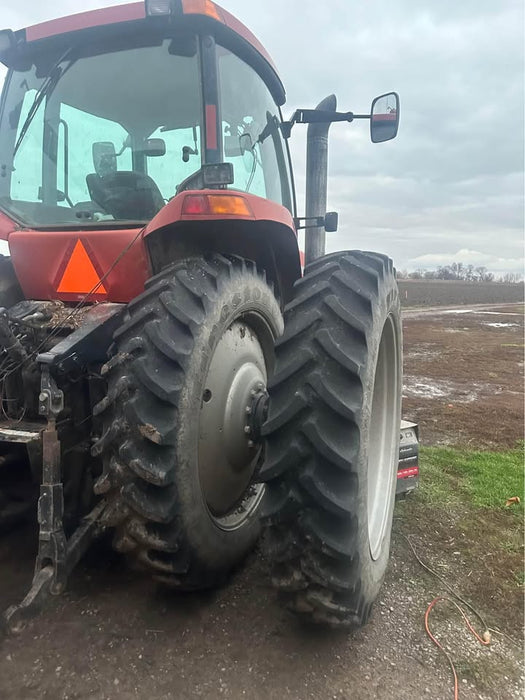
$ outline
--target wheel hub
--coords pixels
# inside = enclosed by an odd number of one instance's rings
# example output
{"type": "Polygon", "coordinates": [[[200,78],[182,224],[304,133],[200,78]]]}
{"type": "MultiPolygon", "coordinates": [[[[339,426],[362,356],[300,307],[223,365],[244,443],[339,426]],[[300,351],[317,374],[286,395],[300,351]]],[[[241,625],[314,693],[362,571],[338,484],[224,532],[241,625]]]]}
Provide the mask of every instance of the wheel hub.
{"type": "Polygon", "coordinates": [[[250,429],[250,438],[254,441],[258,441],[260,438],[262,426],[268,415],[268,403],[269,395],[264,385],[250,392],[251,404],[246,407],[246,411],[248,418],[247,425],[250,429]]]}
{"type": "Polygon", "coordinates": [[[246,494],[254,473],[260,452],[259,437],[267,403],[265,357],[260,343],[254,331],[243,321],[235,321],[226,331],[215,348],[205,382],[201,405],[199,429],[199,472],[203,493],[210,512],[215,518],[222,518],[238,507],[242,508],[243,498],[256,496],[257,494],[246,494]]]}

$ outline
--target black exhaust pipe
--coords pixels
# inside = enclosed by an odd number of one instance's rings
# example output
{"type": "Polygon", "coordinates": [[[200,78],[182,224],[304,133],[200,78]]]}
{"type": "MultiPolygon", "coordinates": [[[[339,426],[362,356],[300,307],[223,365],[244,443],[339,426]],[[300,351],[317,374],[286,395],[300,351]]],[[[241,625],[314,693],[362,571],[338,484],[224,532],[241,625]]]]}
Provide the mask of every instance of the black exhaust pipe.
{"type": "MultiPolygon", "coordinates": [[[[307,132],[306,196],[306,216],[307,220],[311,217],[324,217],[326,212],[327,188],[328,140],[328,133],[331,122],[309,124],[307,132]]],[[[325,226],[306,228],[305,237],[305,265],[325,254],[325,226]]],[[[335,112],[337,107],[336,97],[332,94],[325,98],[317,105],[316,110],[335,112]]]]}

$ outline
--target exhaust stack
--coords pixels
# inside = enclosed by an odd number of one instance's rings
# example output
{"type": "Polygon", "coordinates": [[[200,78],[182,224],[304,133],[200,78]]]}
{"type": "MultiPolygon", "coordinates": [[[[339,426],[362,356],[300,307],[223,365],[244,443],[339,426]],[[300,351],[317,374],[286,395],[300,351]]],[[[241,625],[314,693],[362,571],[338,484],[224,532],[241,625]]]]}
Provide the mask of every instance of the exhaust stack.
{"type": "MultiPolygon", "coordinates": [[[[306,216],[307,220],[311,217],[324,217],[326,212],[327,188],[328,140],[328,133],[331,122],[310,123],[307,132],[306,196],[306,216]]],[[[324,226],[318,226],[305,229],[305,265],[325,254],[325,238],[326,234],[324,226]]],[[[337,107],[337,98],[332,94],[325,98],[317,105],[316,110],[331,112],[335,112],[337,107]]]]}

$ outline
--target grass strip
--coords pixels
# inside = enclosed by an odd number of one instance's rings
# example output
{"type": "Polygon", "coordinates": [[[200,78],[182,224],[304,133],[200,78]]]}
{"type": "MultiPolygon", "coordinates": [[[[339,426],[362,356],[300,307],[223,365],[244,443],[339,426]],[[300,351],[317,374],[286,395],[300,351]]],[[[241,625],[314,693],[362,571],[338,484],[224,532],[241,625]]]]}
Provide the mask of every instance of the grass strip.
{"type": "Polygon", "coordinates": [[[468,503],[476,507],[509,511],[523,518],[524,508],[524,454],[523,445],[519,444],[514,449],[503,451],[476,451],[447,447],[421,447],[421,482],[420,495],[426,501],[433,504],[452,505],[460,503],[468,503]],[[507,498],[520,497],[520,503],[514,503],[506,507],[507,498]]]}

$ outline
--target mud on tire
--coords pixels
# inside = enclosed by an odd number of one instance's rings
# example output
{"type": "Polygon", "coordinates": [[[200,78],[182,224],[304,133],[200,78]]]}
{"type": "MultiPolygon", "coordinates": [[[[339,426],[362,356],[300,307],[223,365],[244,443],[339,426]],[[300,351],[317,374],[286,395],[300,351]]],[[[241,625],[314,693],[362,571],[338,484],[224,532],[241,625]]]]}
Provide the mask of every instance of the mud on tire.
{"type": "Polygon", "coordinates": [[[259,476],[267,485],[264,519],[265,549],[272,568],[272,580],[288,607],[310,621],[357,627],[366,621],[383,580],[388,560],[398,454],[401,394],[401,329],[399,300],[392,260],[379,254],[352,251],[325,256],[307,267],[303,278],[295,284],[294,300],[285,308],[285,332],[277,343],[275,373],[269,387],[270,399],[269,416],[262,430],[266,440],[266,460],[259,476]]]}
{"type": "Polygon", "coordinates": [[[217,585],[253,545],[260,532],[259,515],[264,487],[250,484],[260,459],[260,448],[245,429],[249,397],[256,396],[272,369],[275,338],[283,331],[280,308],[263,274],[252,262],[215,255],[206,260],[197,258],[175,264],[147,282],[146,291],[129,304],[126,319],[115,335],[114,354],[103,369],[108,381],[108,394],[95,408],[95,414],[103,414],[104,431],[92,451],[103,458],[104,470],[94,489],[108,500],[104,521],[115,528],[114,547],[167,583],[186,590],[217,585]]]}

